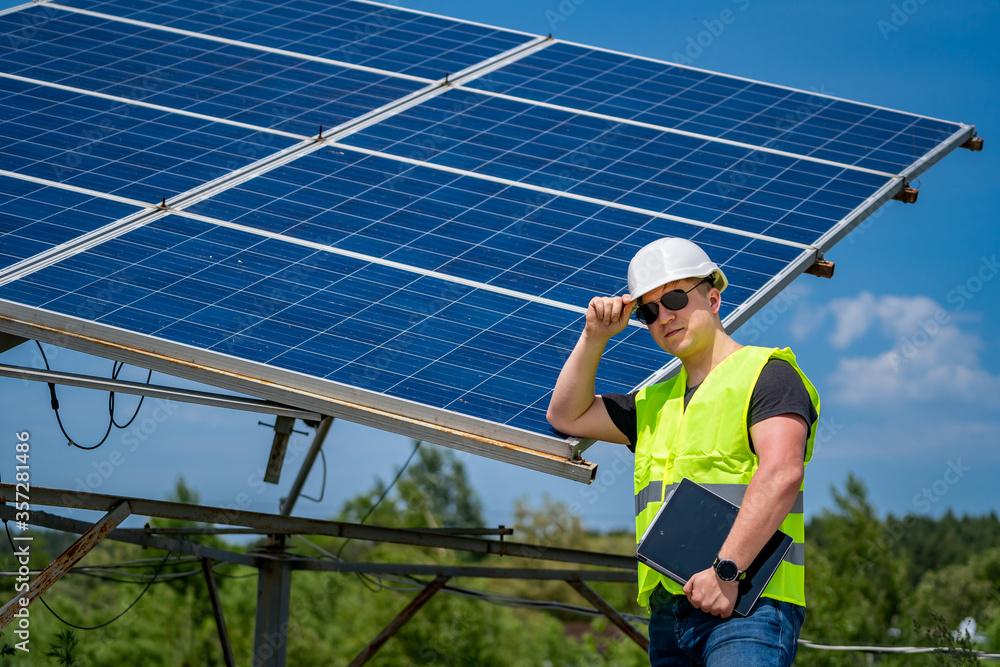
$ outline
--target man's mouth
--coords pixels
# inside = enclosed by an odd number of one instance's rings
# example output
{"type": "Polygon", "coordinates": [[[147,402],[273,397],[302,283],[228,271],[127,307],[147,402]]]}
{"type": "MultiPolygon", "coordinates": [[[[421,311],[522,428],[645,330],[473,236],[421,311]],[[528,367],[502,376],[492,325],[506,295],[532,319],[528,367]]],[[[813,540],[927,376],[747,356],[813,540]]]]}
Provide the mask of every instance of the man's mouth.
{"type": "Polygon", "coordinates": [[[676,334],[677,334],[683,330],[682,326],[681,328],[677,328],[668,332],[664,334],[664,338],[668,338],[672,337],[676,334]]]}

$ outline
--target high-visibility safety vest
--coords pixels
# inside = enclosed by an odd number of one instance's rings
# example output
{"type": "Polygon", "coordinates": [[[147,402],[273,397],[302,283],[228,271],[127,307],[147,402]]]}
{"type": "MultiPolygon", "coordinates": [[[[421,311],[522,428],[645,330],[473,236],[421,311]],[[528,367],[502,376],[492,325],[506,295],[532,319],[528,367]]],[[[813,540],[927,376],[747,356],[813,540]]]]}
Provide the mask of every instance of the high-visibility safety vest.
{"type": "MultiPolygon", "coordinates": [[[[637,439],[634,480],[637,541],[641,537],[675,484],[686,477],[739,505],[760,461],[750,447],[747,418],[752,393],[762,369],[770,358],[787,360],[800,375],[818,414],[819,400],[816,390],[799,368],[791,351],[747,346],[738,350],[713,369],[694,393],[686,409],[683,405],[688,376],[684,370],[668,381],[641,389],[636,395],[637,439]]],[[[802,487],[791,511],[779,528],[793,538],[793,544],[762,595],[804,606],[804,530],[802,492],[802,487]]],[[[639,563],[639,604],[645,607],[657,583],[673,594],[683,594],[683,586],[639,563]]],[[[811,459],[816,431],[815,421],[810,428],[805,454],[805,463],[811,459]]]]}

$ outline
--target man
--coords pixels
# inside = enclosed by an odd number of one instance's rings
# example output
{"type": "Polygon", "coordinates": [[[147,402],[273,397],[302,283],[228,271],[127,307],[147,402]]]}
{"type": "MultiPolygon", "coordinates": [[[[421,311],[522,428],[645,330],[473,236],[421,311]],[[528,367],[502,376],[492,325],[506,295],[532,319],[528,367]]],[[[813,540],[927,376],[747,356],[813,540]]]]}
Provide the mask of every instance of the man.
{"type": "Polygon", "coordinates": [[[743,347],[726,334],[720,318],[721,293],[728,285],[725,275],[700,247],[685,239],[667,237],[643,247],[632,260],[628,273],[630,295],[593,298],[588,307],[584,331],[558,377],[548,410],[547,420],[562,433],[629,445],[635,453],[636,525],[638,538],[653,519],[670,487],[685,477],[706,485],[742,507],[715,563],[709,562],[683,586],[639,564],[639,604],[650,607],[650,657],[652,665],[790,665],[794,661],[799,630],[804,617],[804,531],[801,501],[805,465],[811,457],[819,400],[815,390],[798,368],[790,350],[743,347]],[[624,330],[634,308],[659,346],[682,361],[682,369],[674,378],[628,395],[595,395],[595,374],[607,340],[624,330]],[[732,616],[740,575],[779,527],[794,538],[793,545],[749,617],[732,616]]]}

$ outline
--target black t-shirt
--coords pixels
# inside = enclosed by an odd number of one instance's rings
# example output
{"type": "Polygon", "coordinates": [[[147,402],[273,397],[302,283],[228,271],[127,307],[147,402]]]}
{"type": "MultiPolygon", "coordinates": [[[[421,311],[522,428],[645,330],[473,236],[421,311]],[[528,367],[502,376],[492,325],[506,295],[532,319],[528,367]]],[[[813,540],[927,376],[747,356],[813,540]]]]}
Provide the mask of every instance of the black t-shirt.
{"type": "MultiPolygon", "coordinates": [[[[761,371],[751,397],[747,420],[748,435],[752,425],[774,416],[790,413],[800,415],[810,426],[818,416],[803,382],[797,371],[787,361],[780,359],[770,359],[761,371]]],[[[606,409],[614,424],[629,441],[629,449],[634,452],[637,440],[637,417],[635,397],[636,393],[624,394],[611,393],[602,395],[606,409]]],[[[685,408],[700,384],[686,389],[684,402],[685,408]]]]}

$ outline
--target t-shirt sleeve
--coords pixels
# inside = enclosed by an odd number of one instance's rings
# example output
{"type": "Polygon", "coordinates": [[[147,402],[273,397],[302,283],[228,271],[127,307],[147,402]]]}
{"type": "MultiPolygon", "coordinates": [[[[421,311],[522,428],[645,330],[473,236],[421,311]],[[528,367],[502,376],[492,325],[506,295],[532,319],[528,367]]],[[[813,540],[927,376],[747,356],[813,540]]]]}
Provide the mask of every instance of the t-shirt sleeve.
{"type": "Polygon", "coordinates": [[[635,393],[626,394],[611,393],[602,395],[605,407],[612,421],[618,429],[627,439],[629,443],[628,447],[634,454],[637,441],[637,417],[635,393]]]}
{"type": "Polygon", "coordinates": [[[748,414],[748,428],[753,425],[768,418],[783,414],[796,414],[802,417],[808,425],[814,424],[818,416],[803,382],[797,371],[787,361],[780,359],[770,359],[760,373],[751,398],[751,402],[748,414]]]}

